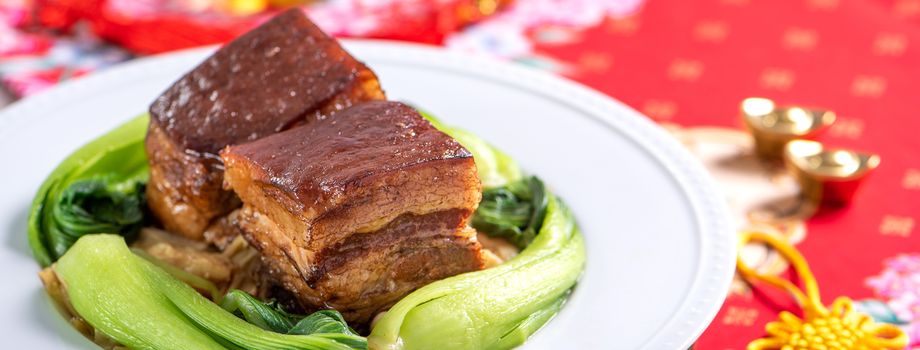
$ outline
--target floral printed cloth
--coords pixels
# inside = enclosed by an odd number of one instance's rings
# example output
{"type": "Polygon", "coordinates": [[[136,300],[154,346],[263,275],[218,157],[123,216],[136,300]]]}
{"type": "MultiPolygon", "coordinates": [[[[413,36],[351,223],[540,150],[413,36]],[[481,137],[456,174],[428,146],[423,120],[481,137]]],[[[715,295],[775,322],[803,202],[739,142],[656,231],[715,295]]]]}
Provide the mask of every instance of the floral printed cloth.
{"type": "MultiPolygon", "coordinates": [[[[145,0],[16,0],[0,4],[0,56],[4,61],[0,66],[2,81],[15,96],[25,96],[42,90],[59,82],[130,58],[137,54],[146,54],[224,42],[256,25],[291,1],[264,2],[257,0],[169,0],[165,1],[145,0]]],[[[557,32],[574,31],[597,25],[609,17],[626,15],[636,10],[641,0],[486,0],[479,1],[458,0],[331,0],[305,5],[312,19],[328,33],[342,37],[382,38],[441,44],[460,50],[481,52],[561,69],[561,65],[532,56],[534,42],[560,40],[566,36],[541,36],[540,28],[553,27],[557,32]]]]}
{"type": "Polygon", "coordinates": [[[897,324],[903,328],[915,345],[920,345],[920,303],[920,254],[905,254],[888,259],[884,263],[884,269],[879,275],[868,278],[866,282],[880,300],[870,299],[862,301],[861,306],[862,310],[868,313],[877,320],[897,324]]]}

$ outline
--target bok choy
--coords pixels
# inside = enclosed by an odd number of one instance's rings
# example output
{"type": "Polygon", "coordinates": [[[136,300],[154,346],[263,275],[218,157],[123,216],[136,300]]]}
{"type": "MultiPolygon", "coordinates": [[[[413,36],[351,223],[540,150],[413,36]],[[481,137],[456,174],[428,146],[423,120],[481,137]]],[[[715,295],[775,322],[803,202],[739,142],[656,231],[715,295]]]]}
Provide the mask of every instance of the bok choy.
{"type": "Polygon", "coordinates": [[[262,302],[244,291],[234,290],[226,294],[221,304],[224,309],[263,329],[269,330],[277,333],[306,335],[316,333],[338,333],[355,336],[359,335],[348,326],[340,312],[333,310],[320,310],[308,316],[291,314],[282,309],[275,301],[262,302]]]}
{"type": "MultiPolygon", "coordinates": [[[[104,234],[93,234],[81,237],[53,267],[54,272],[66,287],[66,293],[75,311],[94,327],[121,344],[136,349],[250,349],[254,350],[289,349],[341,350],[366,349],[366,339],[337,324],[342,318],[336,311],[307,316],[296,323],[287,335],[267,330],[237,317],[206,298],[152,263],[132,253],[121,236],[104,234]]],[[[243,303],[253,301],[243,296],[243,303]]],[[[226,300],[242,296],[237,293],[226,300]]]]}
{"type": "Polygon", "coordinates": [[[471,223],[474,228],[491,236],[503,238],[514,244],[520,249],[526,248],[536,237],[545,216],[548,203],[548,198],[544,184],[536,177],[532,176],[524,179],[512,182],[504,186],[483,190],[482,199],[472,219],[471,223]]]}
{"type": "Polygon", "coordinates": [[[62,256],[79,237],[93,233],[117,233],[130,238],[136,235],[142,224],[145,205],[144,188],[148,175],[148,168],[144,140],[148,117],[144,115],[134,119],[85,145],[69,156],[53,171],[41,186],[33,202],[28,221],[29,242],[36,260],[43,266],[47,266],[62,256]]]}

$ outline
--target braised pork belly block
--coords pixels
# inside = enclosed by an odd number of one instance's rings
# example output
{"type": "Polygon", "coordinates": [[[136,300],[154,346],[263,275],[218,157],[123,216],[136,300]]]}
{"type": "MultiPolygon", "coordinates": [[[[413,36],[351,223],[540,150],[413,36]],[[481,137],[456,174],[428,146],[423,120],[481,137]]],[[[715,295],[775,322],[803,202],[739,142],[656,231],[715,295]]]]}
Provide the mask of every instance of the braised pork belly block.
{"type": "Polygon", "coordinates": [[[151,120],[146,142],[151,171],[147,194],[151,210],[168,230],[199,240],[208,225],[240,205],[234,194],[222,188],[223,168],[218,152],[226,146],[252,141],[309,121],[331,115],[336,111],[363,101],[385,99],[374,73],[352,57],[341,47],[307,19],[301,10],[291,9],[226,45],[170,87],[150,107],[151,120]]]}
{"type": "Polygon", "coordinates": [[[249,143],[227,148],[221,154],[226,168],[225,183],[237,193],[245,205],[238,214],[239,224],[250,244],[260,250],[274,282],[289,290],[305,310],[331,307],[341,311],[350,322],[365,323],[377,312],[385,309],[413,290],[434,280],[482,268],[481,248],[467,222],[481,199],[481,189],[472,155],[453,139],[436,129],[412,108],[397,102],[374,101],[358,105],[340,112],[333,118],[311,123],[249,143]]]}

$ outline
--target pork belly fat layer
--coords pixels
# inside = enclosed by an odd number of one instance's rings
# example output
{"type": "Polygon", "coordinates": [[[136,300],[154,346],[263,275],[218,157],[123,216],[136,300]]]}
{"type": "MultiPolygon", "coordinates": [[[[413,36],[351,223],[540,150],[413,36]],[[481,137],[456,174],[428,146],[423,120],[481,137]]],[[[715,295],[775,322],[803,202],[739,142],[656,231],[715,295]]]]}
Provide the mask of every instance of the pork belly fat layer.
{"type": "Polygon", "coordinates": [[[248,144],[230,147],[222,153],[227,171],[226,182],[244,201],[277,222],[297,245],[307,250],[306,255],[295,257],[300,264],[310,264],[310,254],[354,232],[368,232],[376,230],[403,213],[422,214],[456,208],[474,210],[481,198],[480,185],[472,155],[454,140],[436,129],[413,109],[401,103],[379,101],[362,104],[340,112],[335,118],[292,129],[248,144]]]}
{"type": "Polygon", "coordinates": [[[469,215],[470,211],[455,209],[420,215],[407,214],[398,217],[378,231],[354,235],[343,241],[328,247],[318,254],[317,264],[306,271],[298,271],[290,256],[290,245],[277,245],[275,239],[283,235],[279,226],[268,217],[245,206],[241,213],[241,224],[249,240],[261,242],[260,249],[271,279],[289,292],[297,306],[307,311],[325,308],[333,308],[340,311],[351,324],[358,326],[367,324],[376,313],[387,309],[408,293],[431,282],[458,274],[483,268],[480,244],[473,238],[475,231],[463,225],[469,215]]]}
{"type": "Polygon", "coordinates": [[[147,150],[151,167],[151,177],[147,192],[152,211],[167,229],[199,240],[204,230],[217,218],[240,206],[233,193],[222,188],[222,164],[216,153],[225,146],[254,140],[335,112],[359,102],[385,98],[374,73],[347,53],[333,40],[320,31],[300,10],[292,9],[228,44],[175,83],[150,106],[151,122],[147,139],[147,150]]]}

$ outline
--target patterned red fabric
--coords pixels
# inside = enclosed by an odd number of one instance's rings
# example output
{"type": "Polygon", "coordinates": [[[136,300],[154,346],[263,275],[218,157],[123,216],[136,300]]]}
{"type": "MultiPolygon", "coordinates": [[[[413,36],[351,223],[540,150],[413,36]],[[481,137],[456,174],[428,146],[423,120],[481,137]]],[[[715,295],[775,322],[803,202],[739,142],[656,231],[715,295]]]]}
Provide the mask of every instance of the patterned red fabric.
{"type": "MultiPolygon", "coordinates": [[[[811,265],[820,284],[825,304],[844,294],[855,299],[880,298],[867,283],[867,279],[882,272],[887,258],[920,252],[920,234],[915,225],[920,216],[920,122],[916,109],[920,80],[920,0],[879,1],[806,0],[784,1],[726,0],[685,1],[679,0],[652,0],[636,16],[608,22],[583,34],[583,40],[569,45],[538,48],[541,53],[580,64],[574,78],[626,102],[656,120],[688,126],[720,126],[739,129],[738,102],[749,95],[773,98],[781,102],[823,107],[836,111],[840,118],[819,140],[827,145],[853,148],[881,154],[882,164],[867,181],[848,208],[826,211],[806,222],[807,236],[797,245],[811,265]]],[[[749,341],[764,335],[764,325],[784,309],[797,310],[790,298],[769,288],[731,295],[712,324],[695,346],[699,349],[743,349],[749,341]]],[[[904,306],[908,323],[914,323],[913,315],[920,312],[920,303],[904,306]]],[[[919,276],[916,270],[906,272],[902,278],[917,280],[919,276]]]]}

